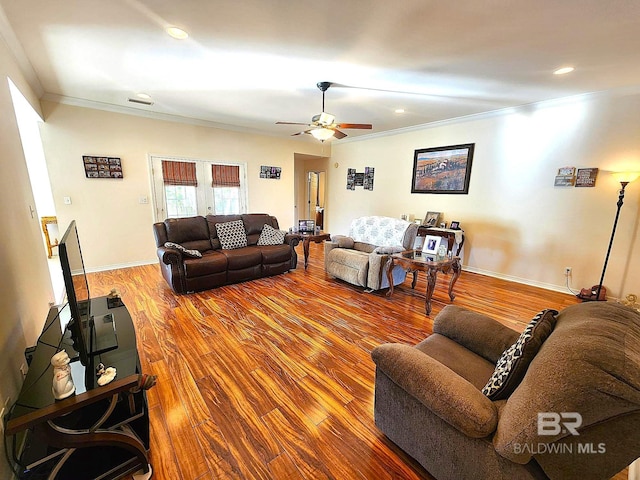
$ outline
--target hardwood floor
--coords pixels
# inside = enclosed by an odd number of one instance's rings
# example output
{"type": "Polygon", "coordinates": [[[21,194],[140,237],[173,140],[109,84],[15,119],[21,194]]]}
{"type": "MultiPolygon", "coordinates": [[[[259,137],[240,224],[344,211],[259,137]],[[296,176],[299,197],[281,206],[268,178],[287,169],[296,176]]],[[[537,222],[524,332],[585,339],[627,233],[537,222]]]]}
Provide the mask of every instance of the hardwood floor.
{"type": "MultiPolygon", "coordinates": [[[[434,296],[432,317],[424,316],[424,278],[420,278],[414,292],[408,279],[388,300],[384,292],[371,293],[325,276],[322,245],[312,244],[308,271],[301,264],[291,273],[182,296],[172,294],[155,264],[88,275],[92,295],[105,295],[117,287],[135,322],[143,372],[158,375],[158,384],[148,392],[151,423],[151,458],[155,480],[256,479],[425,479],[433,478],[377,431],[372,418],[374,367],[369,351],[383,342],[417,343],[431,333],[433,317],[448,303],[447,275],[440,275],[434,296]]],[[[463,272],[455,287],[455,304],[487,314],[520,331],[540,308],[561,308],[577,302],[575,297],[463,272]]]]}

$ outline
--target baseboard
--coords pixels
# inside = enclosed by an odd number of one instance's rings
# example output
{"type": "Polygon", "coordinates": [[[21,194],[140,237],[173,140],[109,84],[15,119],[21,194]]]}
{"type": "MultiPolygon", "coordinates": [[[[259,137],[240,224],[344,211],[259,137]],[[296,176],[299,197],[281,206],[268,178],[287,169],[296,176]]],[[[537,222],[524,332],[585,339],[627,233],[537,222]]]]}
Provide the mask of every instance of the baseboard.
{"type": "Polygon", "coordinates": [[[107,265],[89,268],[85,268],[87,273],[92,273],[120,269],[155,264],[157,263],[157,259],[153,260],[118,264],[107,265]]]}
{"type": "Polygon", "coordinates": [[[538,282],[523,278],[485,270],[463,265],[463,272],[466,271],[479,274],[512,282],[549,290],[574,295],[565,285],[558,285],[542,282],[538,282]]]}

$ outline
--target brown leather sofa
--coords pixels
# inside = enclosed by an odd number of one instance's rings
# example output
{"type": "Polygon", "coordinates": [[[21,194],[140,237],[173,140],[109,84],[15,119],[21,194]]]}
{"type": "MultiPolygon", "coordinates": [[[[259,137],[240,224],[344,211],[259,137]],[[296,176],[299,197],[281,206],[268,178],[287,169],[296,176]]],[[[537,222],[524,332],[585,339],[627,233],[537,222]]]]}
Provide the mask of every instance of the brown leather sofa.
{"type": "Polygon", "coordinates": [[[294,247],[299,243],[299,236],[292,234],[285,235],[284,243],[279,245],[256,245],[264,226],[269,225],[275,229],[279,228],[277,219],[267,214],[244,214],[240,215],[214,215],[179,218],[171,218],[153,225],[159,261],[163,276],[175,293],[185,293],[205,290],[225,285],[283,273],[297,267],[297,255],[294,247]],[[222,249],[215,225],[242,219],[247,239],[247,246],[233,249],[222,249]],[[166,247],[167,242],[178,244],[188,250],[196,250],[202,254],[201,258],[195,258],[185,254],[178,249],[166,247]]]}
{"type": "Polygon", "coordinates": [[[433,334],[417,345],[387,344],[378,347],[371,352],[376,368],[374,417],[376,425],[391,440],[421,464],[437,479],[551,479],[566,480],[609,479],[640,456],[640,314],[631,308],[612,302],[591,302],[569,306],[559,313],[552,331],[533,358],[521,381],[505,399],[491,401],[481,390],[493,372],[497,358],[519,337],[516,332],[488,317],[454,306],[446,306],[434,320],[433,334]]]}

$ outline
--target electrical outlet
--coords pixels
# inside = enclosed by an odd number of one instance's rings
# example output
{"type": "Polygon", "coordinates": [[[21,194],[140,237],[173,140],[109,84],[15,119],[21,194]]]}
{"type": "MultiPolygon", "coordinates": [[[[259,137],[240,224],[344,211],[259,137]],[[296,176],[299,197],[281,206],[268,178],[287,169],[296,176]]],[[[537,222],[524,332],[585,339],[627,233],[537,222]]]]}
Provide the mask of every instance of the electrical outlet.
{"type": "Polygon", "coordinates": [[[572,272],[572,267],[565,267],[565,276],[571,276],[572,272]]]}

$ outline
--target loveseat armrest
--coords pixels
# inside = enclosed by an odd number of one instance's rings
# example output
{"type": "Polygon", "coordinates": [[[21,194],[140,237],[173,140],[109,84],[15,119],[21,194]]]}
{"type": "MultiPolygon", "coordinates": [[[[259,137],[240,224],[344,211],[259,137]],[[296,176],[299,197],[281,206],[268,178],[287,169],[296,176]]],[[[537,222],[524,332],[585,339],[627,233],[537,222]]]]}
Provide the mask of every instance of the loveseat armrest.
{"type": "Polygon", "coordinates": [[[497,427],[498,413],[496,406],[472,384],[433,358],[413,347],[401,344],[383,344],[373,350],[371,356],[377,367],[395,383],[439,417],[469,437],[476,438],[483,438],[493,433],[497,427]]]}
{"type": "Polygon", "coordinates": [[[443,335],[484,358],[490,362],[495,364],[505,350],[518,339],[519,333],[488,316],[453,305],[448,305],[434,318],[433,332],[443,335]]]}

